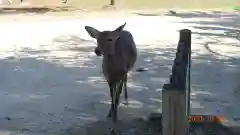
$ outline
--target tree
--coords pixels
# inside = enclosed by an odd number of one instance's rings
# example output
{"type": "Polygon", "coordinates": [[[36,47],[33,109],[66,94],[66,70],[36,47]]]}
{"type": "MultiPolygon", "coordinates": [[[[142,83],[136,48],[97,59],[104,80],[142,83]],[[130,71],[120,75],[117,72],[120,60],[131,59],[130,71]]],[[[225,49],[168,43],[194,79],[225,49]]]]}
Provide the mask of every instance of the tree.
{"type": "Polygon", "coordinates": [[[115,0],[110,0],[110,5],[115,5],[115,0]]]}

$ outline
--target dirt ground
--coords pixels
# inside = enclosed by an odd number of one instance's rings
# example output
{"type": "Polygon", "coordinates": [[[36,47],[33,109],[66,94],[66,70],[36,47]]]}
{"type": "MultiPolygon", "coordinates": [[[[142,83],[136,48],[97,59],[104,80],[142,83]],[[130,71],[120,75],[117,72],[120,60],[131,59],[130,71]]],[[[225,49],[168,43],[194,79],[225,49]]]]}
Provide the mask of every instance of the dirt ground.
{"type": "MultiPolygon", "coordinates": [[[[157,114],[152,114],[152,116],[151,116],[147,119],[138,118],[130,120],[119,120],[117,130],[119,135],[162,135],[161,119],[161,115],[157,114]]],[[[189,128],[190,135],[239,135],[240,131],[239,127],[227,127],[219,123],[193,123],[195,124],[190,124],[190,130],[189,128]]],[[[75,135],[111,135],[111,131],[112,123],[111,121],[100,121],[93,123],[79,127],[72,128],[68,129],[60,135],[70,135],[68,134],[75,135]]]]}
{"type": "MultiPolygon", "coordinates": [[[[11,11],[11,14],[7,13],[0,16],[1,22],[2,38],[0,48],[0,72],[1,76],[0,103],[2,107],[0,114],[0,126],[2,134],[50,135],[55,134],[62,135],[109,135],[109,129],[112,125],[110,121],[106,119],[106,111],[108,107],[109,95],[100,71],[101,59],[93,54],[95,43],[84,31],[83,26],[92,25],[102,29],[111,29],[124,22],[128,23],[127,29],[133,33],[140,53],[137,66],[149,67],[149,71],[141,74],[135,72],[131,75],[129,84],[130,96],[130,103],[128,107],[121,106],[119,110],[120,117],[119,128],[120,134],[127,135],[159,135],[161,128],[161,117],[154,119],[146,119],[152,111],[161,112],[161,85],[167,81],[171,71],[171,67],[175,54],[176,44],[178,40],[178,30],[184,28],[190,28],[193,32],[192,110],[193,113],[210,114],[220,114],[233,123],[235,115],[240,118],[240,113],[238,108],[239,96],[233,93],[239,93],[239,87],[235,87],[238,79],[239,59],[239,14],[227,12],[177,12],[177,14],[168,14],[168,10],[145,10],[105,11],[97,12],[81,11],[55,12],[43,7],[31,9],[20,9],[21,14],[11,11]]],[[[203,125],[192,125],[192,128],[208,135],[218,134],[223,135],[231,134],[228,127],[218,124],[212,125],[207,124],[203,125]]]]}

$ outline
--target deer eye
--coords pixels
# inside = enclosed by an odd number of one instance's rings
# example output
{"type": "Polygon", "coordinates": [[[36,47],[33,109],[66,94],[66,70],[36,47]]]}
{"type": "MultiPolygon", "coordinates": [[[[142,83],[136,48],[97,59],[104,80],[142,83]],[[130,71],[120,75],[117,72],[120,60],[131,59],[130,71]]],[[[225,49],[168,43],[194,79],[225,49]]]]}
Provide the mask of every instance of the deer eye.
{"type": "Polygon", "coordinates": [[[107,39],[108,42],[112,42],[114,40],[110,38],[107,39]]]}

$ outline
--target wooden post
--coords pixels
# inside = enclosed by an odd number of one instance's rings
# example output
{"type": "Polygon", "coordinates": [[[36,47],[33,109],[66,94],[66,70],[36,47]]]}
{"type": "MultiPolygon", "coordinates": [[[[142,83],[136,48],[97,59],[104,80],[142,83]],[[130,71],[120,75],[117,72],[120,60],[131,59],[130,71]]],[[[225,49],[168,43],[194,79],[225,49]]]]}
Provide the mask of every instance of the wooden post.
{"type": "MultiPolygon", "coordinates": [[[[163,92],[162,96],[163,101],[162,106],[163,111],[162,114],[162,123],[163,135],[187,135],[188,133],[188,122],[189,102],[189,97],[190,91],[186,91],[187,65],[188,65],[190,60],[189,57],[190,57],[189,53],[191,52],[191,31],[187,29],[182,29],[184,30],[180,30],[180,39],[178,44],[176,56],[172,69],[172,73],[170,76],[170,81],[168,84],[164,84],[163,87],[163,92]]],[[[189,78],[189,76],[187,80],[191,79],[189,78]]],[[[187,72],[190,73],[190,70],[187,72]]]]}
{"type": "Polygon", "coordinates": [[[115,0],[110,0],[110,5],[113,5],[111,6],[115,5],[115,0]]]}

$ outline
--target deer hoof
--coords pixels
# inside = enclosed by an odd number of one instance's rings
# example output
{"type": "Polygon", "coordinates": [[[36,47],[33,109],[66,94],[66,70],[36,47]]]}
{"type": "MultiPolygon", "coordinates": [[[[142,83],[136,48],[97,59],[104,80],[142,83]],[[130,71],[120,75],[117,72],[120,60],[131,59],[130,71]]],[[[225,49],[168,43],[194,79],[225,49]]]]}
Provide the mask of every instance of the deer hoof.
{"type": "Polygon", "coordinates": [[[142,67],[140,67],[135,71],[139,72],[143,72],[148,70],[149,69],[142,67]]]}
{"type": "Polygon", "coordinates": [[[94,50],[94,51],[97,56],[101,56],[101,52],[97,49],[94,50]]]}
{"type": "Polygon", "coordinates": [[[107,116],[107,118],[111,118],[112,116],[112,114],[110,112],[107,116]]]}
{"type": "Polygon", "coordinates": [[[128,106],[128,101],[126,101],[122,103],[125,105],[128,106]]]}
{"type": "Polygon", "coordinates": [[[116,129],[114,128],[112,128],[110,129],[111,135],[118,135],[118,133],[116,129]]]}

